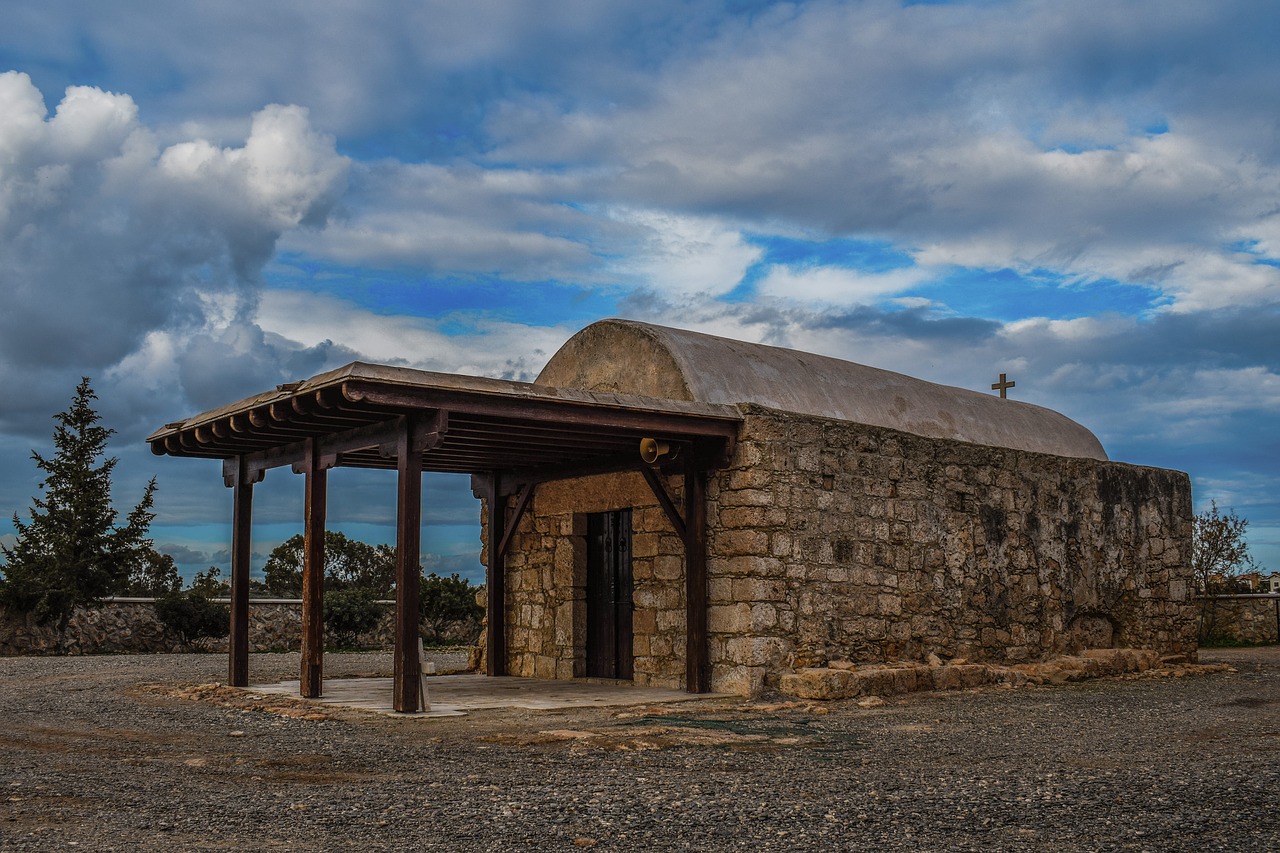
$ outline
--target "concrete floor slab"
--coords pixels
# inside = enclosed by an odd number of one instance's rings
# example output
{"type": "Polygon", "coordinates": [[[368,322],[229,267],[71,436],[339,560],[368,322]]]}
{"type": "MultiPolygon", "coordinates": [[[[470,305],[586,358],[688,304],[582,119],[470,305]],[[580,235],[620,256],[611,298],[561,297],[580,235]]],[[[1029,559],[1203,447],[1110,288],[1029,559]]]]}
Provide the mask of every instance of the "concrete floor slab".
{"type": "MultiPolygon", "coordinates": [[[[362,709],[399,717],[419,718],[465,715],[468,711],[511,707],[538,710],[578,707],[619,706],[693,701],[712,698],[724,698],[724,694],[691,694],[684,691],[587,680],[551,680],[515,677],[491,677],[473,673],[430,676],[426,680],[430,710],[413,714],[403,714],[393,711],[393,681],[386,677],[327,679],[323,682],[323,696],[313,701],[325,704],[362,709]]],[[[299,680],[292,680],[269,684],[254,684],[248,689],[260,693],[299,697],[299,680]]]]}

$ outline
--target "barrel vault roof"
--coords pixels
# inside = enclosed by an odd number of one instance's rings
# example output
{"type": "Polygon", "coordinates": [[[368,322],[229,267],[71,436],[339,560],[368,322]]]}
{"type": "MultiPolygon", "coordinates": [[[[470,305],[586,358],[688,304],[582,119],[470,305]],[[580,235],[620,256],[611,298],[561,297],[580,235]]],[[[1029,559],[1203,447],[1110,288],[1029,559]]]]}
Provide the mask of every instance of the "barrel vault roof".
{"type": "Polygon", "coordinates": [[[1100,441],[1084,426],[1051,409],[970,390],[933,383],[894,372],[815,354],[627,320],[611,319],[595,323],[578,332],[555,354],[535,381],[537,385],[713,404],[752,403],[779,410],[826,417],[889,428],[923,436],[1072,457],[1108,459],[1100,441]]]}

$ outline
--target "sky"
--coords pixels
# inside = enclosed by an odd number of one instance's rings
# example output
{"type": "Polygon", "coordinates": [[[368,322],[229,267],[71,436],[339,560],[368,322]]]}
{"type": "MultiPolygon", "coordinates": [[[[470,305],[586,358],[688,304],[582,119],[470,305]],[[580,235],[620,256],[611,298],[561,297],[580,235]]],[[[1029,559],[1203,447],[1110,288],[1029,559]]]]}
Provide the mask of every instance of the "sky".
{"type": "MultiPolygon", "coordinates": [[[[1198,511],[1214,502],[1248,519],[1252,554],[1266,570],[1280,570],[1280,58],[1280,5],[1232,0],[897,2],[391,0],[192,3],[0,2],[0,487],[0,541],[12,542],[11,513],[27,514],[39,480],[30,451],[49,452],[53,420],[89,375],[118,461],[114,493],[123,514],[157,477],[155,541],[187,573],[228,562],[231,501],[217,462],[153,457],[142,439],[162,424],[357,360],[529,381],[574,331],[599,318],[623,317],[812,351],[984,392],[1004,372],[1017,383],[1010,396],[1061,411],[1096,432],[1113,460],[1187,471],[1198,511]]],[[[480,579],[478,509],[465,477],[427,476],[424,495],[426,567],[480,579]]],[[[370,542],[394,542],[394,476],[341,469],[330,476],[330,526],[370,542]]],[[[302,526],[302,480],[280,469],[255,490],[254,550],[259,559],[302,526]]]]}

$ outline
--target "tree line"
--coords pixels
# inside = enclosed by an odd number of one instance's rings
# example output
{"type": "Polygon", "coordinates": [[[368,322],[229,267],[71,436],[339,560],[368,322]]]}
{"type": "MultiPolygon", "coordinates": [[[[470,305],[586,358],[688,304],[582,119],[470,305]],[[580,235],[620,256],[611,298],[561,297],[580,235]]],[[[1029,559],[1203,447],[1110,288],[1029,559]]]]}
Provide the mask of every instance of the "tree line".
{"type": "MultiPolygon", "coordinates": [[[[155,596],[157,615],[188,645],[203,636],[226,636],[230,622],[225,605],[212,601],[229,590],[217,567],[198,573],[186,590],[173,558],[158,551],[149,535],[157,482],[152,477],[137,504],[121,520],[111,501],[111,479],[118,459],[105,456],[108,440],[114,431],[101,425],[90,380],[83,377],[67,410],[55,415],[54,453],[47,457],[34,450],[31,457],[42,474],[38,487],[43,494],[33,498],[29,522],[13,515],[17,537],[13,547],[0,546],[4,559],[0,601],[9,611],[32,615],[40,625],[55,624],[62,634],[76,608],[90,606],[110,596],[155,596]]],[[[355,637],[375,627],[383,611],[377,600],[394,596],[396,554],[391,545],[369,545],[334,531],[325,532],[325,623],[340,645],[355,645],[355,637]]],[[[445,578],[429,572],[422,579],[421,607],[426,640],[440,640],[446,628],[458,622],[479,624],[484,611],[476,601],[477,588],[455,573],[445,578]]],[[[295,598],[301,590],[304,537],[296,535],[275,548],[267,559],[264,580],[251,583],[257,593],[295,598]]]]}

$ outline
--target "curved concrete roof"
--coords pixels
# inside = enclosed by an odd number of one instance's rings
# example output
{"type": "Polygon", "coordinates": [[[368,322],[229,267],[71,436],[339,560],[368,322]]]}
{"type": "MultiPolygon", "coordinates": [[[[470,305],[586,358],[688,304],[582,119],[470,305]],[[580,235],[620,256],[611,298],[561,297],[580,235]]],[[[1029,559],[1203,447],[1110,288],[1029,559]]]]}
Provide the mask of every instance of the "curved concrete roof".
{"type": "Polygon", "coordinates": [[[754,403],[771,408],[885,427],[919,435],[1066,456],[1107,460],[1101,443],[1088,429],[1053,410],[980,392],[927,382],[898,373],[813,354],[632,321],[611,319],[595,323],[578,332],[553,356],[536,380],[535,384],[707,403],[754,403]]]}

